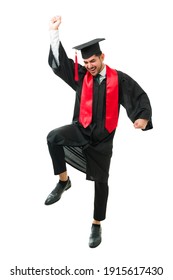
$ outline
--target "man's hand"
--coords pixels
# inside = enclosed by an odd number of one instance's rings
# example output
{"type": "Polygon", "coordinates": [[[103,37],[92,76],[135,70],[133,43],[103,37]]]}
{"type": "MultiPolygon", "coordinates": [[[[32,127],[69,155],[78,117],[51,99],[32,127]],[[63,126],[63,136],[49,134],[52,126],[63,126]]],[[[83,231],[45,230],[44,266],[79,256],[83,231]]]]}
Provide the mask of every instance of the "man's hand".
{"type": "Polygon", "coordinates": [[[51,20],[49,24],[50,31],[51,30],[58,30],[59,27],[61,23],[61,16],[54,16],[51,20]]]}
{"type": "Polygon", "coordinates": [[[149,120],[143,119],[137,119],[134,123],[134,127],[138,129],[145,129],[147,125],[148,121],[149,120]]]}

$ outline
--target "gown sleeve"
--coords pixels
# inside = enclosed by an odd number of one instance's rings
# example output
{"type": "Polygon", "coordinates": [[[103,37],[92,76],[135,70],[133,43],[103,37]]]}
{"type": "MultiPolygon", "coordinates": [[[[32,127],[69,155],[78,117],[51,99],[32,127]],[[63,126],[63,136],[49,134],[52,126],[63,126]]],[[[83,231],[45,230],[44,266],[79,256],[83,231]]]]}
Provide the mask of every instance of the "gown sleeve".
{"type": "MultiPolygon", "coordinates": [[[[50,48],[48,60],[49,65],[52,69],[54,73],[58,76],[73,89],[76,90],[77,84],[74,79],[74,62],[73,60],[68,58],[66,53],[60,41],[59,48],[59,66],[58,63],[57,63],[52,51],[51,46],[50,48]]],[[[78,65],[79,68],[83,66],[79,65],[78,65]]]]}
{"type": "Polygon", "coordinates": [[[148,130],[153,128],[152,121],[152,109],[150,103],[150,101],[147,95],[144,90],[140,87],[138,83],[125,73],[118,71],[119,77],[119,95],[120,103],[126,110],[127,114],[129,118],[133,123],[138,119],[147,119],[148,123],[145,129],[141,129],[144,130],[148,130]]]}

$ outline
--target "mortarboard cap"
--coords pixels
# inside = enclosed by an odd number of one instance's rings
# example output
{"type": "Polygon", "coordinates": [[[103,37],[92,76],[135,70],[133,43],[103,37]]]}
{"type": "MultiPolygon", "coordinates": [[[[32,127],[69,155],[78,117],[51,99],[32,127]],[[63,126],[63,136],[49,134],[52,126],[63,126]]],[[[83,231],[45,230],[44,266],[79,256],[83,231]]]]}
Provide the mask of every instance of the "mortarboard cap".
{"type": "Polygon", "coordinates": [[[85,59],[86,59],[96,54],[101,52],[99,44],[99,42],[105,40],[104,38],[99,38],[92,40],[86,43],[73,47],[73,49],[80,50],[82,55],[82,58],[85,59]]]}

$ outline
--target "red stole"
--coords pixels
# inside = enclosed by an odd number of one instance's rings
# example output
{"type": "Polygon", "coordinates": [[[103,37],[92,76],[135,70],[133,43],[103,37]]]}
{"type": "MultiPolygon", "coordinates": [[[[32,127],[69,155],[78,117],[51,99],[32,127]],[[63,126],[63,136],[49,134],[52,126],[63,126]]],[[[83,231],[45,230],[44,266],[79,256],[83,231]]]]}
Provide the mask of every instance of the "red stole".
{"type": "MultiPolygon", "coordinates": [[[[106,65],[106,78],[107,76],[106,85],[106,110],[105,123],[105,127],[108,131],[110,133],[117,127],[118,119],[118,112],[119,108],[118,101],[118,75],[116,70],[112,69],[106,65]]],[[[83,81],[81,96],[80,106],[79,121],[85,129],[92,121],[92,114],[93,92],[93,76],[87,71],[83,81]]]]}

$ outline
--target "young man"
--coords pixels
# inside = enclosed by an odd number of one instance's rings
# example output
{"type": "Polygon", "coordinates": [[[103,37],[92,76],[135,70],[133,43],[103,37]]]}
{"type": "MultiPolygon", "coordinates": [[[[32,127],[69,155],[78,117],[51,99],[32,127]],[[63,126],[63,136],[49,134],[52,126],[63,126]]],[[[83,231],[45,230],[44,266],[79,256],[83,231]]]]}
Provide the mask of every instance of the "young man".
{"type": "Polygon", "coordinates": [[[130,119],[133,123],[135,128],[147,130],[152,128],[151,113],[151,109],[150,102],[147,95],[139,85],[129,76],[121,72],[111,68],[104,64],[104,55],[100,49],[99,42],[105,39],[96,39],[76,47],[75,49],[81,50],[84,66],[77,64],[73,60],[68,58],[64,49],[59,39],[59,27],[61,23],[61,16],[52,17],[50,24],[51,46],[49,56],[49,64],[55,74],[65,81],[70,87],[76,91],[76,97],[73,120],[72,124],[55,129],[49,133],[47,138],[48,146],[53,165],[55,175],[59,175],[59,181],[54,189],[46,199],[45,204],[49,205],[58,201],[61,197],[64,191],[71,187],[71,182],[68,176],[66,166],[66,162],[81,171],[86,173],[86,179],[94,181],[95,190],[94,205],[94,218],[92,223],[91,232],[89,239],[89,246],[93,248],[97,247],[101,242],[101,226],[100,222],[105,219],[108,194],[108,182],[110,162],[112,154],[113,139],[117,125],[120,105],[124,106],[130,119]]]}

